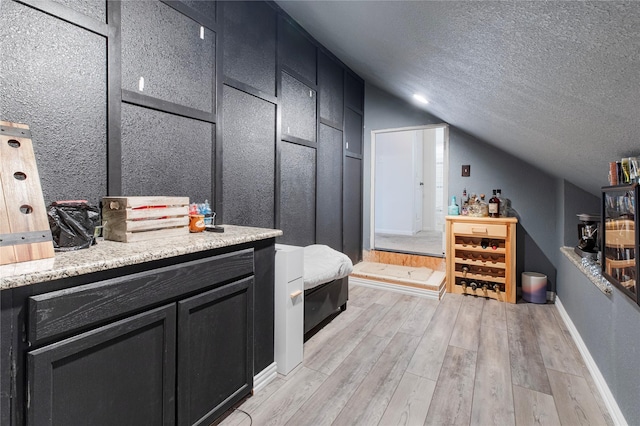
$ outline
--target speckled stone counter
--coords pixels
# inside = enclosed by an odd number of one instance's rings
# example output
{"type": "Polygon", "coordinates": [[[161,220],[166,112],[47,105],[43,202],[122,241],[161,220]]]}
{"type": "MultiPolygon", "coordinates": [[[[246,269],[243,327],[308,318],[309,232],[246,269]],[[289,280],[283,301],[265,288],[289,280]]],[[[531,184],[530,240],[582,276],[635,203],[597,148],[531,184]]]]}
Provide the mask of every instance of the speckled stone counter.
{"type": "Polygon", "coordinates": [[[182,236],[131,243],[122,243],[98,239],[98,243],[90,248],[76,251],[56,253],[54,258],[0,266],[0,290],[12,288],[70,277],[157,260],[203,251],[231,246],[276,237],[282,235],[281,230],[225,225],[225,233],[206,232],[187,234],[182,236]]]}
{"type": "Polygon", "coordinates": [[[612,294],[612,284],[607,281],[600,273],[600,265],[594,261],[589,261],[583,264],[583,259],[575,253],[573,247],[561,247],[561,252],[582,272],[583,272],[588,279],[605,294],[609,295],[612,294]],[[588,264],[596,268],[587,267],[588,264]]]}

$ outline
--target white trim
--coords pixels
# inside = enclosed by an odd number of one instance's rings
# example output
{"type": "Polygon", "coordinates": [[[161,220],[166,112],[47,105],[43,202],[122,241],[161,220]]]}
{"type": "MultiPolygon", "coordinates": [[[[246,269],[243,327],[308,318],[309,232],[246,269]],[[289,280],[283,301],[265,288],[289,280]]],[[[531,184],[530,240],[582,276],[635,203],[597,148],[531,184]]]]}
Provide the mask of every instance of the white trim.
{"type": "Polygon", "coordinates": [[[437,300],[441,298],[445,290],[445,286],[442,286],[442,290],[440,292],[432,290],[396,284],[392,284],[374,280],[353,276],[349,276],[349,284],[357,285],[372,288],[395,292],[408,295],[422,297],[437,300]]]}
{"type": "Polygon", "coordinates": [[[617,403],[606,382],[579,333],[561,302],[559,297],[556,294],[555,305],[560,315],[563,320],[580,352],[600,394],[602,397],[615,425],[628,426],[628,425],[617,403]]]}
{"type": "Polygon", "coordinates": [[[376,229],[374,233],[383,234],[399,235],[406,236],[411,236],[416,234],[413,231],[409,230],[404,230],[384,229],[376,229]]]}
{"type": "Polygon", "coordinates": [[[276,362],[274,362],[253,377],[253,388],[252,393],[254,394],[258,392],[266,386],[273,380],[277,377],[277,366],[276,362]]]}
{"type": "MultiPolygon", "coordinates": [[[[370,177],[370,207],[369,212],[370,218],[369,231],[370,235],[369,242],[369,250],[375,250],[375,232],[376,234],[375,225],[375,169],[376,147],[375,141],[376,135],[376,131],[371,131],[371,155],[370,164],[371,168],[370,177]]],[[[364,210],[363,212],[363,222],[364,220],[364,210]]]]}

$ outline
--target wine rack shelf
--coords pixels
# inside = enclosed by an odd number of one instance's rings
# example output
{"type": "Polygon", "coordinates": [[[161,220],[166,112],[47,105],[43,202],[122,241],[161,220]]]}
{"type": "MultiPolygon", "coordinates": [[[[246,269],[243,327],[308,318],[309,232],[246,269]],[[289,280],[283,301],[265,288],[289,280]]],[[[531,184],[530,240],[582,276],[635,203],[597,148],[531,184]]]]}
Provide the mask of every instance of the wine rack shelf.
{"type": "Polygon", "coordinates": [[[447,250],[446,254],[447,264],[447,292],[489,298],[511,303],[516,303],[515,249],[516,245],[516,218],[492,218],[461,216],[446,216],[447,250]]]}
{"type": "Polygon", "coordinates": [[[604,277],[621,290],[636,303],[640,304],[640,292],[638,288],[637,281],[640,270],[640,262],[636,261],[640,245],[639,213],[638,198],[640,198],[640,186],[637,182],[630,185],[602,187],[602,221],[601,226],[603,247],[602,252],[602,272],[604,277]]]}

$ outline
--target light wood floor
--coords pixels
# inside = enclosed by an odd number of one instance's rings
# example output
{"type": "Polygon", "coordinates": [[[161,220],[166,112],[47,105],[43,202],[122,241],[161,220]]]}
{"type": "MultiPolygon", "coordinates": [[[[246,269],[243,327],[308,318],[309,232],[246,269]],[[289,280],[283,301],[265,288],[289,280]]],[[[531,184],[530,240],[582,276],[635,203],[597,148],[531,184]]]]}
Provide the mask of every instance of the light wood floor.
{"type": "MultiPolygon", "coordinates": [[[[305,343],[303,363],[287,376],[280,376],[237,408],[251,414],[253,425],[494,425],[609,425],[613,424],[580,355],[554,305],[508,304],[468,296],[447,294],[441,302],[352,285],[347,309],[305,343]]],[[[248,425],[252,422],[245,413],[235,411],[222,421],[222,425],[248,425]]]]}

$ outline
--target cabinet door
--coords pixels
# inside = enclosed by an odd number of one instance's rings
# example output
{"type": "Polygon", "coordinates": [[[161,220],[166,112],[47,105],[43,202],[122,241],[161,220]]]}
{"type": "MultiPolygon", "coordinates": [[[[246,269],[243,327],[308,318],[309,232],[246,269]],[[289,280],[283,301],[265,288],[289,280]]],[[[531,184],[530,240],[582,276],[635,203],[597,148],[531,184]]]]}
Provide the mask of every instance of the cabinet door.
{"type": "Polygon", "coordinates": [[[316,142],[316,92],[303,83],[286,73],[282,73],[282,131],[283,139],[297,138],[310,142],[316,142]]]}
{"type": "Polygon", "coordinates": [[[175,391],[175,304],[145,312],[29,352],[27,356],[28,378],[28,403],[27,413],[29,425],[170,425],[175,423],[174,395],[175,391]]]}
{"type": "Polygon", "coordinates": [[[343,136],[342,132],[321,123],[317,153],[317,176],[316,229],[316,243],[325,244],[338,251],[342,251],[342,175],[343,161],[342,142],[343,136]]]}
{"type": "Polygon", "coordinates": [[[283,141],[281,145],[281,161],[280,210],[280,221],[279,228],[283,230],[284,234],[279,241],[285,244],[304,246],[315,243],[316,184],[316,149],[283,141]]]}
{"type": "Polygon", "coordinates": [[[362,153],[363,120],[361,114],[349,108],[345,108],[345,148],[348,152],[361,155],[362,153]]]}
{"type": "Polygon", "coordinates": [[[178,425],[208,425],[239,400],[251,392],[253,381],[253,296],[253,277],[249,277],[178,302],[178,366],[177,413],[178,425]]]}
{"type": "Polygon", "coordinates": [[[344,87],[343,70],[338,63],[333,60],[323,53],[319,53],[318,73],[319,97],[319,111],[320,117],[331,122],[334,127],[342,129],[344,106],[344,87]]]}
{"type": "Polygon", "coordinates": [[[349,157],[344,157],[343,204],[343,252],[348,255],[354,264],[361,260],[362,256],[362,160],[349,157]]]}
{"type": "Polygon", "coordinates": [[[313,43],[306,37],[302,33],[302,32],[281,15],[279,19],[278,33],[279,45],[279,56],[282,64],[292,70],[311,83],[316,85],[316,49],[313,43]]]}

